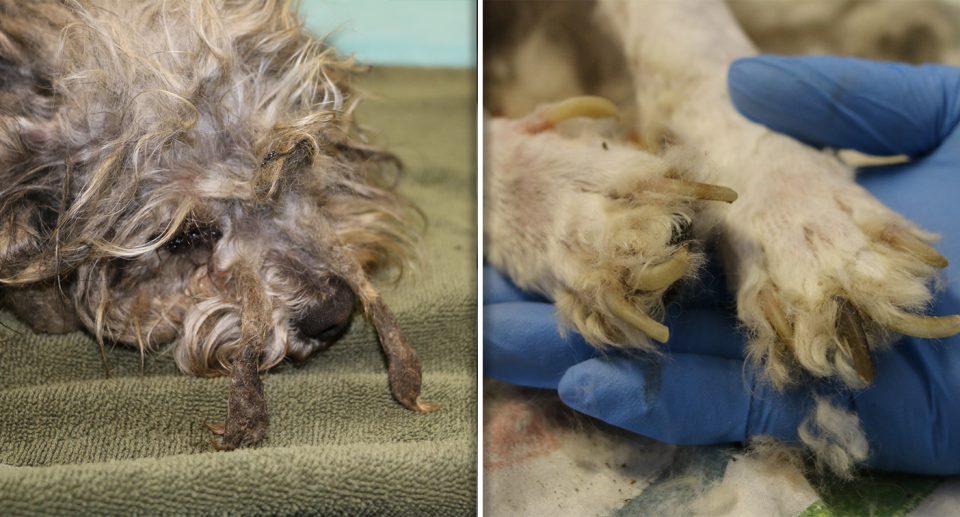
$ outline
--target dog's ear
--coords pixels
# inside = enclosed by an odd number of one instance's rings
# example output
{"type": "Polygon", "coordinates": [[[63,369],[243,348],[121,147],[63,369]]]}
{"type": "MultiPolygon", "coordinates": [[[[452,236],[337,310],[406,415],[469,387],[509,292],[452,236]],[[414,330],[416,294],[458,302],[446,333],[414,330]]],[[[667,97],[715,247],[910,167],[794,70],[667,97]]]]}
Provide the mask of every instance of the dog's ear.
{"type": "Polygon", "coordinates": [[[56,162],[50,155],[51,146],[63,145],[55,136],[51,120],[56,102],[49,63],[56,47],[57,36],[66,16],[65,7],[49,2],[25,3],[0,1],[0,122],[0,277],[9,280],[16,276],[24,277],[24,271],[42,251],[50,227],[56,224],[57,214],[54,201],[60,196],[63,184],[62,171],[58,177],[56,162]]]}
{"type": "Polygon", "coordinates": [[[37,330],[57,333],[77,330],[79,324],[67,292],[69,288],[68,280],[58,278],[49,256],[52,229],[57,224],[59,199],[62,194],[64,174],[49,155],[50,143],[57,140],[51,133],[50,121],[56,109],[51,62],[55,52],[59,32],[69,15],[67,7],[54,2],[21,3],[1,1],[0,6],[0,95],[0,277],[7,281],[3,291],[4,303],[37,330]]]}
{"type": "Polygon", "coordinates": [[[39,331],[51,333],[69,332],[81,328],[70,294],[73,285],[71,268],[60,267],[58,259],[56,230],[59,220],[66,174],[63,165],[42,150],[50,140],[50,132],[40,126],[35,126],[26,121],[21,124],[19,132],[11,131],[6,123],[9,119],[0,118],[0,219],[0,268],[4,305],[16,312],[20,319],[39,331]]]}
{"type": "Polygon", "coordinates": [[[51,120],[58,106],[52,79],[54,72],[51,64],[59,44],[59,33],[70,17],[68,7],[57,2],[14,2],[0,0],[0,127],[0,277],[18,282],[47,280],[51,275],[39,273],[37,258],[44,254],[51,231],[57,222],[59,201],[63,194],[65,169],[63,157],[56,155],[63,145],[57,124],[51,120]]]}

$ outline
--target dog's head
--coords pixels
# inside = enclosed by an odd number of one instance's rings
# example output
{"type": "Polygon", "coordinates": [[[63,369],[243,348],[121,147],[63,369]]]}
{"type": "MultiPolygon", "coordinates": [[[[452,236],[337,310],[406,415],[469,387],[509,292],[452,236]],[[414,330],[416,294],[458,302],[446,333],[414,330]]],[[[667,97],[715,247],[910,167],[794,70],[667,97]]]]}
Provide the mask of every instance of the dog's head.
{"type": "Polygon", "coordinates": [[[392,192],[380,167],[396,160],[358,140],[347,91],[352,63],[339,57],[330,47],[305,35],[288,2],[268,0],[236,2],[134,2],[118,0],[103,7],[59,2],[11,5],[1,23],[0,68],[7,72],[0,88],[0,270],[9,304],[34,327],[50,332],[71,330],[82,325],[100,337],[151,349],[174,342],[179,367],[196,375],[215,375],[228,369],[241,342],[253,338],[263,342],[262,368],[273,366],[285,356],[302,357],[342,335],[355,309],[363,306],[383,336],[396,330],[394,321],[367,277],[384,264],[403,264],[404,253],[414,242],[415,212],[392,192]]]}

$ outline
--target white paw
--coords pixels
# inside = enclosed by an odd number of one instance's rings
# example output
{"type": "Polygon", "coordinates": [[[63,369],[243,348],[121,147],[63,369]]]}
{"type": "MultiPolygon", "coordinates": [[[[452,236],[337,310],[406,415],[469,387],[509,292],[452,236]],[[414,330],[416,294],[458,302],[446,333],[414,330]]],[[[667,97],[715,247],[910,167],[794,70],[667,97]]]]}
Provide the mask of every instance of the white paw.
{"type": "Polygon", "coordinates": [[[798,378],[801,368],[819,377],[839,375],[848,385],[859,386],[872,382],[875,376],[870,349],[887,346],[898,332],[920,337],[943,337],[960,332],[960,316],[937,318],[920,316],[931,300],[939,269],[947,266],[946,259],[929,246],[934,237],[891,210],[850,180],[850,172],[833,158],[785,139],[775,141],[746,166],[766,168],[757,176],[765,179],[751,183],[727,215],[722,242],[738,282],[738,315],[751,336],[749,355],[764,366],[775,384],[782,385],[798,378]]]}
{"type": "Polygon", "coordinates": [[[561,317],[594,345],[618,345],[654,349],[651,339],[663,342],[669,338],[668,329],[656,321],[663,309],[662,296],[679,279],[693,276],[704,258],[687,230],[704,201],[733,201],[737,196],[731,189],[686,181],[703,164],[677,147],[659,156],[605,132],[604,123],[581,117],[602,118],[616,114],[612,105],[596,98],[578,98],[543,107],[523,119],[490,121],[487,138],[488,166],[484,176],[485,253],[489,262],[508,274],[520,287],[541,292],[556,301],[561,317]]]}

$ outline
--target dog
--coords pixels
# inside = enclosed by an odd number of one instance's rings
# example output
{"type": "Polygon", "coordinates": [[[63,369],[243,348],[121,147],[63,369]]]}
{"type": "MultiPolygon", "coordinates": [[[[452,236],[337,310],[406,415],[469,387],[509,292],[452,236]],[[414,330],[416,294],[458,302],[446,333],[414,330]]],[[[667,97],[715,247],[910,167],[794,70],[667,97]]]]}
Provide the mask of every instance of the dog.
{"type": "Polygon", "coordinates": [[[259,373],[288,358],[301,359],[330,345],[345,332],[355,312],[364,312],[376,328],[389,361],[390,390],[400,403],[417,412],[437,409],[419,398],[421,373],[417,357],[370,279],[376,271],[400,271],[412,261],[418,243],[419,212],[392,190],[400,166],[393,155],[365,143],[354,122],[349,78],[361,69],[327,44],[304,33],[291,0],[169,0],[160,2],[119,0],[1,0],[0,5],[0,265],[5,306],[38,331],[58,334],[84,328],[100,340],[133,345],[145,353],[172,347],[179,369],[196,376],[232,375],[226,422],[209,427],[223,437],[223,449],[251,446],[266,437],[269,419],[259,373]]]}
{"type": "MultiPolygon", "coordinates": [[[[621,347],[655,354],[670,332],[661,322],[665,301],[681,280],[693,281],[706,259],[705,243],[715,243],[737,302],[737,315],[749,340],[746,354],[779,389],[820,378],[839,378],[849,387],[862,388],[875,380],[871,351],[890,346],[897,334],[936,338],[960,333],[960,316],[930,317],[921,315],[936,287],[937,271],[948,263],[931,245],[936,238],[883,205],[853,181],[853,170],[835,157],[749,122],[735,111],[727,93],[726,74],[731,62],[757,52],[723,1],[642,1],[600,0],[594,4],[562,2],[536,13],[537,6],[500,4],[486,22],[506,24],[487,28],[486,108],[496,115],[486,126],[487,164],[484,175],[484,251],[487,262],[509,275],[518,286],[553,299],[562,322],[597,347],[621,347]],[[537,104],[539,100],[575,95],[567,101],[537,104]],[[587,90],[603,97],[579,97],[587,90]],[[623,124],[640,133],[623,132],[623,124]]],[[[822,399],[800,430],[801,439],[822,464],[843,475],[867,457],[867,442],[856,418],[822,399]]],[[[905,31],[918,59],[927,58],[931,48],[916,32],[905,31]]]]}

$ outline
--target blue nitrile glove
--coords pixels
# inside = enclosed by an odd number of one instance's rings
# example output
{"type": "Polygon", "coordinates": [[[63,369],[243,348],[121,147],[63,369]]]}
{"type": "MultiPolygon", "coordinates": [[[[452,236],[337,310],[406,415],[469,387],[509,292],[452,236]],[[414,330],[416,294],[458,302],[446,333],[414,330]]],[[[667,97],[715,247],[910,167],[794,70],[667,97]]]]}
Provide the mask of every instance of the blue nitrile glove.
{"type": "MultiPolygon", "coordinates": [[[[612,354],[602,358],[571,334],[565,341],[558,338],[552,308],[523,295],[487,270],[485,280],[484,373],[511,382],[558,388],[561,398],[572,407],[609,422],[667,442],[693,444],[725,443],[764,433],[795,441],[796,429],[814,403],[808,392],[776,392],[756,378],[751,366],[743,364],[743,337],[736,334],[732,316],[716,305],[684,307],[678,318],[667,318],[671,333],[665,357],[656,362],[612,354]],[[500,306],[509,295],[515,301],[500,306]]],[[[790,58],[763,56],[734,62],[729,75],[731,98],[745,116],[817,146],[851,148],[877,155],[907,154],[915,158],[911,163],[862,170],[857,180],[887,205],[943,238],[936,248],[953,263],[944,271],[948,287],[937,296],[931,315],[960,314],[960,202],[960,141],[956,127],[960,118],[960,69],[936,66],[917,67],[828,57],[790,58]]],[[[836,402],[858,412],[870,443],[870,466],[881,469],[931,474],[960,474],[960,336],[936,340],[905,337],[891,350],[874,354],[877,379],[868,389],[833,396],[836,402]]]]}

